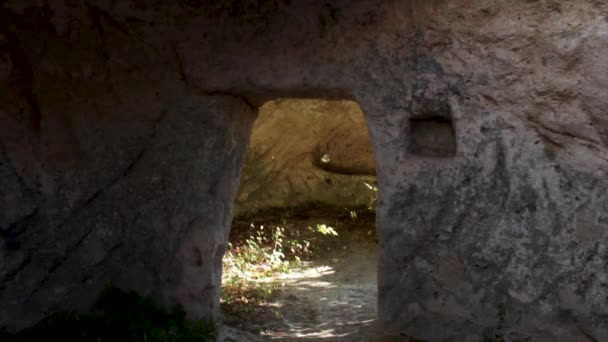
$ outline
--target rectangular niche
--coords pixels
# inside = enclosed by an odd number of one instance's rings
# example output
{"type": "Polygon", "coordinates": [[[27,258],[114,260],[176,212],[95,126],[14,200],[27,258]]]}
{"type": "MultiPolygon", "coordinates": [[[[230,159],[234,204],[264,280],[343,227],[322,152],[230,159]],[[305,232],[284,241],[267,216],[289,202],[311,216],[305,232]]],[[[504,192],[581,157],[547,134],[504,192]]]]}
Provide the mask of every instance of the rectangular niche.
{"type": "Polygon", "coordinates": [[[410,118],[410,134],[411,138],[410,145],[410,152],[415,155],[419,156],[441,158],[445,158],[454,157],[456,153],[456,138],[452,120],[448,118],[437,116],[410,118]]]}

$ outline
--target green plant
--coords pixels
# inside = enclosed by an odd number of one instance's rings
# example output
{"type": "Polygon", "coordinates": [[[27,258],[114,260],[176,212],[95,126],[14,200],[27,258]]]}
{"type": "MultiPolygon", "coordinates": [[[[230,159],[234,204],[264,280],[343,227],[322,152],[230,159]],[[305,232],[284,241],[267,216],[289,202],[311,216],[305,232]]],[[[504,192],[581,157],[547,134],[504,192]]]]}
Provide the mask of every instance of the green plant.
{"type": "MultiPolygon", "coordinates": [[[[301,257],[311,254],[311,242],[298,232],[287,235],[283,227],[249,224],[249,235],[238,243],[229,243],[228,248],[223,260],[224,268],[222,283],[221,300],[226,315],[241,317],[254,313],[257,308],[268,303],[274,299],[281,285],[275,280],[269,280],[276,274],[288,272],[293,268],[301,265],[301,257]]],[[[320,234],[324,236],[337,236],[338,234],[334,228],[323,224],[317,224],[315,229],[309,227],[310,234],[320,234]]],[[[275,311],[275,315],[280,315],[280,311],[275,311]]]]}
{"type": "Polygon", "coordinates": [[[377,204],[378,198],[378,187],[375,185],[370,184],[364,181],[364,185],[371,191],[370,199],[368,203],[368,209],[371,210],[375,210],[377,204]]]}
{"type": "MultiPolygon", "coordinates": [[[[291,267],[300,265],[301,261],[300,256],[309,254],[311,244],[309,240],[299,237],[287,238],[284,228],[278,226],[268,229],[264,225],[256,226],[252,223],[249,227],[253,230],[240,246],[236,246],[230,243],[224,258],[225,280],[229,280],[236,277],[252,280],[258,279],[279,272],[286,272],[291,267]]],[[[337,231],[332,227],[322,224],[317,224],[315,229],[309,229],[324,236],[338,236],[337,231]]]]}
{"type": "Polygon", "coordinates": [[[297,243],[285,239],[284,229],[280,227],[268,228],[262,225],[258,226],[251,224],[252,232],[242,243],[236,246],[230,243],[223,260],[224,270],[221,293],[221,299],[224,315],[238,319],[251,315],[261,306],[271,301],[275,295],[279,286],[276,282],[267,282],[261,280],[277,272],[283,272],[300,260],[298,259],[288,260],[283,251],[285,244],[293,250],[298,247],[297,243]]]}
{"type": "Polygon", "coordinates": [[[325,236],[338,236],[338,234],[334,228],[326,225],[324,224],[317,224],[316,227],[317,232],[318,232],[325,236]]]}
{"type": "Polygon", "coordinates": [[[297,241],[290,240],[286,240],[283,227],[278,227],[267,229],[262,225],[256,228],[253,224],[251,226],[254,230],[253,234],[248,237],[241,246],[235,246],[230,242],[224,258],[224,266],[227,275],[243,278],[259,278],[277,271],[285,271],[289,266],[299,262],[299,258],[293,258],[289,261],[284,252],[284,247],[287,246],[294,255],[307,248],[309,244],[306,242],[301,243],[297,241]]]}
{"type": "Polygon", "coordinates": [[[216,329],[214,324],[201,321],[187,321],[185,311],[179,306],[175,306],[170,310],[163,309],[149,297],[141,297],[134,291],[126,292],[114,287],[109,287],[104,290],[96,301],[91,311],[87,313],[80,313],[73,311],[65,311],[53,313],[36,325],[30,328],[19,332],[8,339],[10,341],[80,341],[85,342],[128,341],[165,342],[179,342],[210,341],[215,338],[216,329]]]}

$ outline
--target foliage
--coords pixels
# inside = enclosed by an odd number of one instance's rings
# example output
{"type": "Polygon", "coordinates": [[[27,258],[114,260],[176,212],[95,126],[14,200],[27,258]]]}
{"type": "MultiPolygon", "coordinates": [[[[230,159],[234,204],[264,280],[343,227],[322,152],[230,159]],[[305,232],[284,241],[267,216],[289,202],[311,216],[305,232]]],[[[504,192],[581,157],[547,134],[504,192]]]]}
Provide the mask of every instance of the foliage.
{"type": "MultiPolygon", "coordinates": [[[[272,272],[286,270],[292,262],[286,258],[284,251],[285,245],[295,254],[296,249],[305,250],[309,245],[290,240],[285,241],[284,229],[280,227],[266,229],[263,225],[256,228],[252,223],[250,227],[254,230],[253,234],[248,237],[243,245],[234,247],[230,242],[228,250],[224,258],[224,268],[230,275],[241,278],[258,278],[267,275],[272,272]]],[[[299,259],[294,259],[295,263],[299,262],[299,259]]]]}
{"type": "Polygon", "coordinates": [[[282,314],[286,312],[284,286],[299,278],[309,266],[324,261],[337,250],[343,251],[348,241],[376,239],[375,232],[375,212],[366,206],[344,207],[318,202],[309,202],[305,204],[285,208],[275,207],[240,215],[234,219],[230,234],[230,244],[224,259],[224,269],[222,281],[221,305],[224,322],[254,333],[269,329],[275,331],[279,327],[288,328],[289,323],[283,320],[282,314]],[[342,238],[336,238],[338,232],[342,238]]]}
{"type": "MultiPolygon", "coordinates": [[[[235,246],[231,242],[224,258],[224,273],[221,298],[225,314],[240,317],[254,313],[256,309],[272,301],[281,285],[275,281],[266,281],[266,279],[278,273],[287,272],[291,269],[302,265],[301,257],[312,254],[311,241],[315,236],[304,237],[299,235],[290,237],[286,236],[285,229],[279,226],[269,227],[262,225],[257,226],[252,223],[250,227],[250,235],[235,246]]],[[[317,224],[315,229],[308,227],[311,234],[320,234],[324,236],[337,236],[338,234],[335,229],[324,224],[317,224]]],[[[279,310],[274,310],[276,316],[281,314],[279,310]]]]}
{"type": "MultiPolygon", "coordinates": [[[[286,272],[291,267],[300,265],[301,261],[300,257],[311,253],[311,243],[309,238],[295,237],[288,238],[285,233],[285,229],[279,226],[268,228],[262,225],[256,227],[253,223],[250,226],[252,233],[245,239],[244,243],[236,246],[229,242],[229,247],[224,259],[224,268],[228,277],[236,277],[248,279],[256,279],[270,275],[277,272],[286,272]]],[[[316,230],[309,227],[311,231],[327,236],[339,236],[335,229],[325,224],[316,224],[316,230]]]]}
{"type": "Polygon", "coordinates": [[[214,324],[201,321],[187,321],[184,309],[177,305],[169,311],[162,308],[149,297],[141,297],[134,291],[126,292],[114,287],[108,287],[102,292],[89,313],[80,313],[72,311],[55,312],[33,327],[19,332],[11,337],[8,341],[81,341],[86,342],[127,341],[166,342],[179,342],[210,341],[215,338],[215,328],[214,324]]]}
{"type": "Polygon", "coordinates": [[[316,227],[317,232],[318,232],[325,236],[338,236],[338,234],[335,229],[324,224],[317,224],[316,227]]]}
{"type": "Polygon", "coordinates": [[[366,182],[364,182],[364,185],[373,193],[370,195],[370,199],[368,205],[368,209],[371,210],[375,210],[376,206],[377,206],[378,196],[378,187],[377,185],[373,185],[366,182]]]}

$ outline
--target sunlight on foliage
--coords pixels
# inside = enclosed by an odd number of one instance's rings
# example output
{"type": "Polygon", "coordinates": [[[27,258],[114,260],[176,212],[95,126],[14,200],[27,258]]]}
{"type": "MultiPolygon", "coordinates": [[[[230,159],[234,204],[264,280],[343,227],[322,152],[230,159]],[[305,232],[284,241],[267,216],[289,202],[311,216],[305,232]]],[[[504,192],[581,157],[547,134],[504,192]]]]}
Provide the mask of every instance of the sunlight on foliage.
{"type": "MultiPolygon", "coordinates": [[[[271,279],[275,275],[288,273],[292,270],[302,265],[301,257],[312,255],[311,240],[316,239],[314,235],[319,234],[325,237],[334,237],[339,235],[335,229],[325,224],[317,224],[315,229],[308,227],[310,234],[305,239],[303,236],[287,237],[284,228],[279,226],[269,227],[262,225],[257,226],[252,223],[250,226],[251,234],[237,245],[229,243],[228,248],[223,260],[224,271],[222,282],[221,300],[227,314],[234,316],[252,315],[259,306],[267,306],[272,301],[283,284],[271,279]]],[[[278,309],[273,312],[277,315],[281,314],[278,309]]]]}
{"type": "Polygon", "coordinates": [[[378,187],[375,185],[370,184],[364,181],[364,185],[372,192],[368,205],[368,209],[371,210],[375,210],[377,204],[378,198],[378,187]]]}
{"type": "Polygon", "coordinates": [[[338,236],[338,234],[335,229],[324,224],[317,224],[316,227],[317,232],[318,232],[325,236],[338,236]]]}

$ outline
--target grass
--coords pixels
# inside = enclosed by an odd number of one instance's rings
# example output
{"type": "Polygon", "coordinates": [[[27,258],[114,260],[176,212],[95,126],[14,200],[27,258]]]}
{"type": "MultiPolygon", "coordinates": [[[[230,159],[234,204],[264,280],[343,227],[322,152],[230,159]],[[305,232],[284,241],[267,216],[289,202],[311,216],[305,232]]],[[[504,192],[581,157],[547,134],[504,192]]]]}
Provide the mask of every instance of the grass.
{"type": "Polygon", "coordinates": [[[10,342],[27,341],[80,341],[84,342],[127,341],[164,342],[188,342],[213,341],[216,333],[216,328],[213,323],[187,320],[183,308],[176,306],[169,310],[162,308],[149,297],[143,297],[132,291],[126,292],[114,287],[107,287],[99,296],[90,312],[82,313],[71,311],[56,312],[34,326],[12,335],[6,334],[1,340],[10,342]]]}

